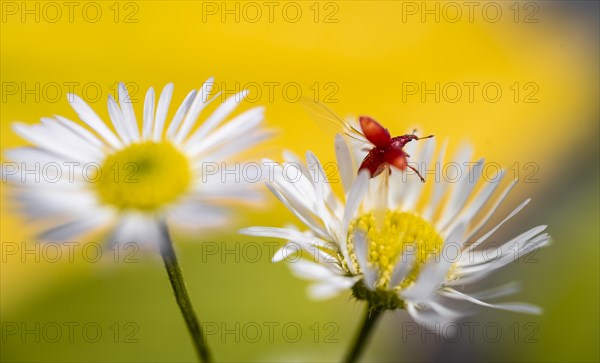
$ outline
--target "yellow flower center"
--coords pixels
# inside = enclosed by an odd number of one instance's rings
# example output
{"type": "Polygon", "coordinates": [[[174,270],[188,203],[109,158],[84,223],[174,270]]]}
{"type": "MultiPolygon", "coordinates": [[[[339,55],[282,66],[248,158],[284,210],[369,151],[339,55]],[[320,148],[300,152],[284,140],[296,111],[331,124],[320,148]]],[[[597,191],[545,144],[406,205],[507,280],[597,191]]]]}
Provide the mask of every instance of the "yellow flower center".
{"type": "Polygon", "coordinates": [[[146,142],[131,145],[108,156],[93,179],[99,196],[102,202],[115,206],[120,209],[134,209],[146,211],[155,210],[175,200],[187,190],[192,180],[192,173],[187,157],[183,154],[170,143],[166,142],[146,142]]]}
{"type": "Polygon", "coordinates": [[[403,289],[415,281],[422,267],[428,258],[441,252],[443,240],[432,225],[420,217],[411,213],[388,210],[381,221],[377,221],[373,213],[364,214],[352,221],[348,234],[348,247],[355,269],[359,271],[357,260],[354,254],[354,235],[357,229],[366,233],[369,254],[368,261],[378,272],[377,280],[375,285],[378,289],[393,290],[403,289]],[[394,268],[401,257],[405,261],[413,261],[407,276],[395,286],[389,286],[394,268]]]}

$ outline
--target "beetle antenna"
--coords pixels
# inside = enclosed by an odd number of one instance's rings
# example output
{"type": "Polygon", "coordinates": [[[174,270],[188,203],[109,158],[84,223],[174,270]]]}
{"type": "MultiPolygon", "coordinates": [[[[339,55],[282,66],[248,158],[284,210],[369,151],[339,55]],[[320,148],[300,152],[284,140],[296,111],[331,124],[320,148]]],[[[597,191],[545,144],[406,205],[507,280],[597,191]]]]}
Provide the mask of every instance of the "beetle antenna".
{"type": "Polygon", "coordinates": [[[417,137],[417,140],[432,138],[435,136],[433,135],[427,135],[429,136],[421,137],[417,137]]]}

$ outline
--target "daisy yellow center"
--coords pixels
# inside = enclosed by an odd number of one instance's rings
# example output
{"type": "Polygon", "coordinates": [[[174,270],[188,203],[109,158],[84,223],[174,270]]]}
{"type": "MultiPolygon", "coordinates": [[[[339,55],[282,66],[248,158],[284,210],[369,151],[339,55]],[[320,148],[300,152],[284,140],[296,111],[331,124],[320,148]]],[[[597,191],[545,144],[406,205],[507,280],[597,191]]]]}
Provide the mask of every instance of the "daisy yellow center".
{"type": "Polygon", "coordinates": [[[97,192],[102,202],[115,206],[120,209],[134,209],[146,211],[155,210],[175,200],[187,190],[192,180],[192,175],[188,158],[170,143],[164,142],[145,142],[131,145],[108,156],[104,161],[99,171],[94,179],[97,192]]]}
{"type": "Polygon", "coordinates": [[[348,246],[355,269],[360,270],[354,251],[354,235],[357,230],[363,231],[368,242],[368,262],[378,273],[375,286],[379,289],[387,290],[402,289],[406,287],[416,280],[424,264],[429,257],[440,253],[443,243],[443,239],[432,225],[419,216],[411,213],[388,210],[382,220],[377,220],[373,213],[364,214],[353,220],[349,228],[348,241],[348,246]],[[405,278],[394,286],[390,286],[390,281],[394,268],[400,260],[412,263],[405,278]]]}

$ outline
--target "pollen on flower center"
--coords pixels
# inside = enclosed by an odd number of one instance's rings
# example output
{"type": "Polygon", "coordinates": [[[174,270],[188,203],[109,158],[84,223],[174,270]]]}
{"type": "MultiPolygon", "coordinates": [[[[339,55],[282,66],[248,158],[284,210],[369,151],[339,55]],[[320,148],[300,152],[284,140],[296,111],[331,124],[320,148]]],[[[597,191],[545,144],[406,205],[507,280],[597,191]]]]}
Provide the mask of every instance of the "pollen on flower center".
{"type": "Polygon", "coordinates": [[[108,156],[102,164],[100,169],[94,178],[96,190],[102,202],[115,206],[120,209],[134,209],[146,211],[155,210],[175,200],[188,189],[192,178],[192,174],[187,157],[168,142],[146,142],[131,145],[108,156]]]}
{"type": "Polygon", "coordinates": [[[415,214],[388,210],[381,221],[377,221],[373,213],[363,214],[352,221],[348,233],[348,247],[355,269],[360,270],[354,252],[354,236],[357,229],[366,233],[369,254],[368,259],[369,263],[379,271],[376,284],[376,288],[388,290],[405,288],[415,281],[421,269],[428,257],[440,253],[443,243],[443,239],[431,224],[415,214]],[[391,276],[398,259],[402,258],[403,253],[414,256],[408,275],[398,284],[394,286],[389,286],[391,276]]]}

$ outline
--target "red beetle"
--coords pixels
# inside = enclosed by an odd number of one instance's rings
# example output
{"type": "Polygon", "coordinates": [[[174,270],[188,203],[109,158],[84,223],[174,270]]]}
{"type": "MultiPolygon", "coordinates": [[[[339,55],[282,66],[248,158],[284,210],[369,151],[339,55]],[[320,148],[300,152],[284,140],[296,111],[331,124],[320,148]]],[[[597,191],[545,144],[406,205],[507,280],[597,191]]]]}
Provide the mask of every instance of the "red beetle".
{"type": "Polygon", "coordinates": [[[359,121],[362,132],[343,120],[327,107],[319,102],[313,102],[305,101],[303,104],[312,115],[317,117],[323,118],[337,125],[338,129],[341,127],[346,135],[361,142],[370,143],[374,146],[363,150],[369,152],[362,162],[359,168],[359,172],[366,169],[370,172],[372,178],[377,176],[387,169],[391,172],[390,165],[404,171],[408,168],[412,170],[420,177],[421,181],[425,181],[417,169],[408,164],[408,155],[403,149],[406,144],[413,140],[418,140],[430,138],[434,136],[419,137],[414,134],[416,130],[411,134],[407,134],[400,136],[392,137],[388,130],[372,118],[367,116],[363,116],[359,117],[359,121]]]}
{"type": "Polygon", "coordinates": [[[435,136],[431,135],[424,137],[419,137],[414,134],[407,134],[392,138],[388,130],[373,119],[367,116],[361,116],[359,120],[362,133],[367,140],[372,143],[375,147],[369,150],[367,155],[363,160],[359,168],[359,172],[364,169],[369,170],[372,178],[380,174],[391,165],[403,171],[409,168],[415,172],[420,178],[423,183],[425,180],[421,175],[418,170],[409,164],[407,158],[410,156],[402,149],[409,141],[425,139],[435,136]]]}

